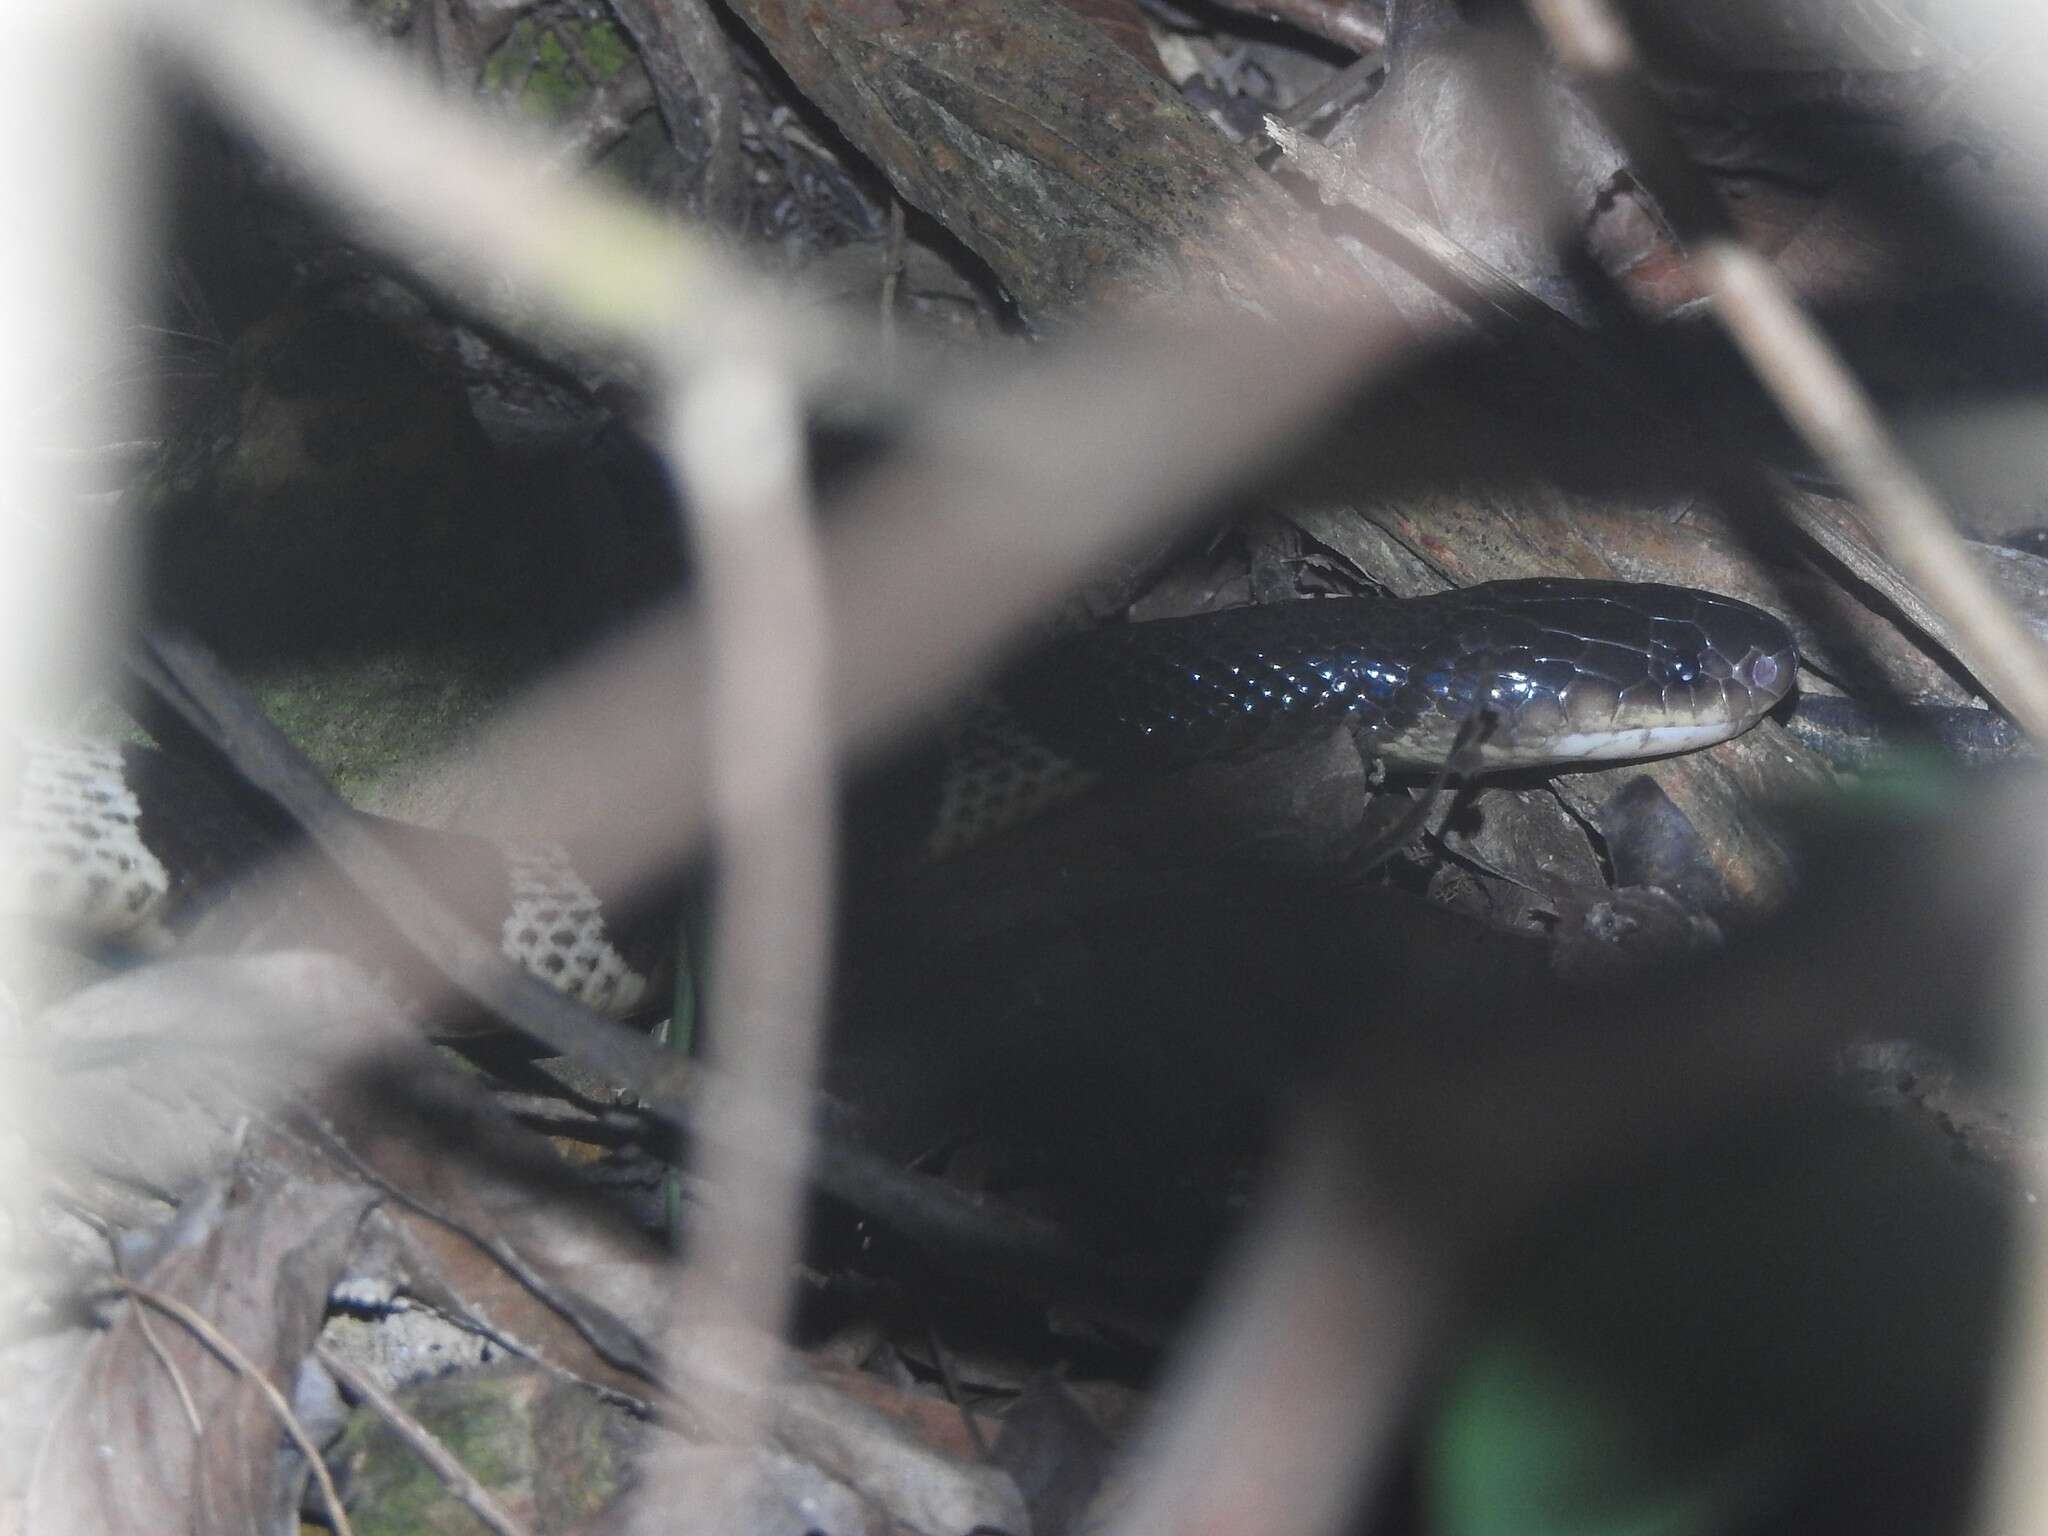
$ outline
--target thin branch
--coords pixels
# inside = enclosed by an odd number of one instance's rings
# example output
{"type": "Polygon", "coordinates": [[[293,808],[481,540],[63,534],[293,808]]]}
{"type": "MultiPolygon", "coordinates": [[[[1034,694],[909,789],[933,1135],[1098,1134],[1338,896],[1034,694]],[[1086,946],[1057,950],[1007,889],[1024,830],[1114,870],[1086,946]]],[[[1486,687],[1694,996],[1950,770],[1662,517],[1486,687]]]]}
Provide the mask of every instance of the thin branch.
{"type": "MultiPolygon", "coordinates": [[[[204,1425],[195,1401],[182,1372],[171,1357],[146,1312],[138,1311],[136,1321],[148,1346],[171,1380],[190,1428],[196,1440],[204,1435],[204,1425]]],[[[121,1271],[118,1247],[110,1238],[109,1242],[116,1273],[125,1281],[127,1277],[121,1271]]]]}
{"type": "MultiPolygon", "coordinates": [[[[358,1155],[354,1148],[314,1116],[302,1126],[303,1133],[355,1176],[426,1221],[434,1223],[485,1255],[542,1305],[563,1321],[606,1363],[660,1385],[643,1340],[626,1325],[588,1305],[543,1274],[498,1232],[481,1232],[391,1178],[358,1155]]],[[[622,1402],[629,1401],[620,1387],[597,1382],[476,1318],[464,1317],[453,1320],[497,1343],[504,1351],[530,1360],[561,1377],[622,1402]]],[[[635,1412],[650,1412],[652,1404],[636,1397],[629,1404],[635,1412]]]]}
{"type": "Polygon", "coordinates": [[[420,1458],[458,1500],[498,1536],[530,1536],[525,1526],[515,1518],[446,1446],[387,1392],[333,1348],[323,1343],[316,1348],[316,1355],[327,1370],[374,1411],[420,1458]]]}
{"type": "MultiPolygon", "coordinates": [[[[196,1440],[204,1435],[204,1425],[195,1400],[181,1370],[170,1356],[145,1311],[137,1310],[136,1321],[150,1350],[171,1380],[190,1428],[196,1440]]],[[[111,1223],[97,1213],[66,1197],[61,1202],[67,1214],[91,1227],[106,1244],[113,1273],[127,1280],[118,1237],[111,1223]]]]}
{"type": "MultiPolygon", "coordinates": [[[[1306,129],[1325,115],[1346,109],[1372,89],[1372,82],[1387,69],[1383,51],[1373,51],[1360,56],[1279,113],[1280,121],[1291,128],[1306,129]]],[[[1253,154],[1262,154],[1274,141],[1263,132],[1246,141],[1253,154]]]]}
{"type": "Polygon", "coordinates": [[[196,1310],[175,1297],[121,1276],[113,1276],[110,1283],[138,1301],[161,1310],[185,1326],[235,1372],[250,1381],[262,1396],[308,1465],[321,1490],[326,1509],[338,1536],[353,1536],[353,1529],[321,1454],[287,1401],[261,1370],[233,1341],[196,1310]]]}

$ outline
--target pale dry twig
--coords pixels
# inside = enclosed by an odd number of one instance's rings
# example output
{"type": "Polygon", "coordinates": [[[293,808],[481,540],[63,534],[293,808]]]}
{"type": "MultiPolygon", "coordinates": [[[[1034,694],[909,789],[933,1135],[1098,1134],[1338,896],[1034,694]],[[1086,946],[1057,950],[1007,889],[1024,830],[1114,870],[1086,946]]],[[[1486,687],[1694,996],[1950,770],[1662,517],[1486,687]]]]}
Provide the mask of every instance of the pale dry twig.
{"type": "Polygon", "coordinates": [[[706,1106],[709,1133],[698,1151],[704,1178],[722,1192],[693,1235],[690,1264],[704,1283],[683,1293],[727,1295],[745,1326],[726,1333],[734,1342],[779,1338],[801,1238],[810,1109],[827,983],[835,817],[822,568],[805,489],[801,415],[793,384],[770,364],[743,357],[709,368],[677,391],[669,440],[671,456],[690,493],[692,539],[702,558],[710,667],[706,685],[711,789],[719,868],[710,949],[709,1059],[724,1071],[729,1091],[706,1106]],[[763,1147],[796,1139],[796,1158],[762,1156],[763,1147]]]}
{"type": "Polygon", "coordinates": [[[317,1446],[284,1397],[245,1352],[201,1314],[180,1299],[117,1275],[109,1283],[138,1302],[159,1309],[183,1325],[256,1389],[306,1462],[319,1487],[329,1517],[340,1536],[352,1536],[353,1530],[337,1490],[317,1446]]]}

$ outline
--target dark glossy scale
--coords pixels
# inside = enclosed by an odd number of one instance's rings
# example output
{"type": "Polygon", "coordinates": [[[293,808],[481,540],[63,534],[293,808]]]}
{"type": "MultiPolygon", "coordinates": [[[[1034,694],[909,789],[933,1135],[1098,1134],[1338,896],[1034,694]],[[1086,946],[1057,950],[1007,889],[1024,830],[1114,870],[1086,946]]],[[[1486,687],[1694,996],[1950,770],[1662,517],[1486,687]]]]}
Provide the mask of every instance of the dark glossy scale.
{"type": "Polygon", "coordinates": [[[1279,747],[1341,726],[1370,754],[1397,768],[1429,768],[1441,763],[1462,723],[1482,707],[1494,715],[1482,749],[1486,766],[1510,767],[1651,754],[1705,744],[1744,730],[1789,690],[1797,657],[1791,635],[1779,619],[1734,600],[1677,587],[1543,579],[1490,584],[1415,600],[1347,598],[1296,601],[1096,630],[1058,640],[1008,674],[998,691],[1025,724],[1055,749],[1100,769],[1155,768],[1279,747]]]}

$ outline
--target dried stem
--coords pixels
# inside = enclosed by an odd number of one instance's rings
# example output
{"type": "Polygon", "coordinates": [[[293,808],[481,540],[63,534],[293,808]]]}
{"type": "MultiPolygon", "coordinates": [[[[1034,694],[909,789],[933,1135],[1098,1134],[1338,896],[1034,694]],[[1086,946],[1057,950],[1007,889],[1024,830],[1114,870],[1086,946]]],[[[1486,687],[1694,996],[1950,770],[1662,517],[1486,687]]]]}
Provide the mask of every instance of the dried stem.
{"type": "Polygon", "coordinates": [[[526,1529],[445,1445],[369,1376],[328,1345],[321,1344],[316,1352],[322,1365],[382,1419],[411,1448],[457,1499],[498,1536],[529,1536],[526,1529]]]}
{"type": "Polygon", "coordinates": [[[245,1352],[201,1314],[181,1300],[125,1277],[113,1276],[110,1284],[140,1302],[156,1308],[180,1322],[231,1368],[257,1389],[307,1463],[321,1490],[326,1509],[338,1536],[353,1536],[353,1528],[320,1452],[284,1397],[245,1352]]]}

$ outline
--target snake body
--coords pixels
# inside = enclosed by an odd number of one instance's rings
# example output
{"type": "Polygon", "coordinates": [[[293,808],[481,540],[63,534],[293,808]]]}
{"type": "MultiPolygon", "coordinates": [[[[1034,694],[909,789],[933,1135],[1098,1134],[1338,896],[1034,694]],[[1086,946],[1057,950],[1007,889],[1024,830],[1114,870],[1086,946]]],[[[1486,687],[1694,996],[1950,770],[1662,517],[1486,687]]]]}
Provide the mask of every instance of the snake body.
{"type": "Polygon", "coordinates": [[[1397,773],[1441,768],[1467,724],[1475,725],[1470,749],[1480,771],[1555,768],[1696,750],[1744,732],[1787,695],[1797,667],[1796,645],[1786,624],[1765,611],[1727,597],[1669,585],[1535,579],[1499,582],[1413,599],[1332,598],[1281,603],[1090,630],[1039,649],[953,724],[933,852],[950,853],[1095,779],[1277,749],[1341,729],[1367,761],[1397,773]]]}
{"type": "MultiPolygon", "coordinates": [[[[202,922],[237,900],[246,877],[291,843],[291,830],[252,799],[161,751],[132,743],[1,737],[0,785],[8,785],[0,829],[0,914],[55,927],[91,941],[156,955],[169,951],[202,922]]],[[[566,850],[547,841],[516,846],[362,814],[360,822],[413,868],[442,901],[479,929],[495,934],[504,957],[577,1002],[623,1017],[649,998],[661,937],[608,920],[604,902],[580,875],[566,850]]],[[[292,894],[309,910],[275,917],[261,910],[237,912],[227,931],[264,934],[274,943],[312,943],[363,920],[334,884],[301,880],[292,894]]],[[[266,893],[250,897],[252,907],[272,898],[266,893]]]]}
{"type": "MultiPolygon", "coordinates": [[[[1209,758],[1257,753],[1341,729],[1367,758],[1397,772],[1439,768],[1467,725],[1479,769],[1538,769],[1691,750],[1744,732],[1790,690],[1798,657],[1784,623],[1752,606],[1689,588],[1533,579],[1498,583],[1412,600],[1331,597],[1095,629],[1044,646],[953,719],[930,851],[945,853],[1095,777],[1162,771],[1209,758]]],[[[0,899],[7,911],[145,949],[165,949],[275,839],[216,785],[141,746],[17,739],[0,765],[0,899]]],[[[498,933],[506,957],[570,996],[615,1015],[632,1012],[651,992],[651,965],[616,939],[602,902],[559,848],[506,849],[480,839],[379,822],[395,843],[431,852],[443,886],[471,919],[498,933]]]]}

